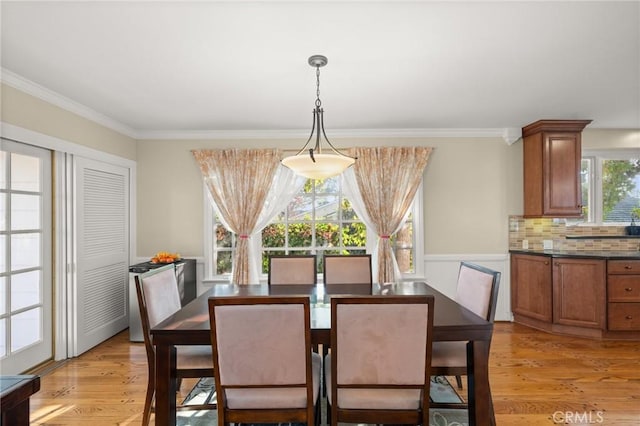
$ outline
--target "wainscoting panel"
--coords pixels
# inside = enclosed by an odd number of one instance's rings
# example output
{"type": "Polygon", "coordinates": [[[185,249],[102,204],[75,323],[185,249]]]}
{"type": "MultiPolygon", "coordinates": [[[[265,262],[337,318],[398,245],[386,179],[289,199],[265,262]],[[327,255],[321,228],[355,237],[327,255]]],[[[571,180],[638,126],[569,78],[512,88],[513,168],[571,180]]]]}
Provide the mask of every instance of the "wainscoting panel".
{"type": "Polygon", "coordinates": [[[425,281],[447,296],[454,297],[456,288],[457,277],[460,264],[463,261],[474,263],[501,272],[501,278],[495,320],[498,321],[513,321],[510,305],[510,279],[509,258],[508,254],[449,254],[445,255],[424,255],[424,261],[425,281]]]}

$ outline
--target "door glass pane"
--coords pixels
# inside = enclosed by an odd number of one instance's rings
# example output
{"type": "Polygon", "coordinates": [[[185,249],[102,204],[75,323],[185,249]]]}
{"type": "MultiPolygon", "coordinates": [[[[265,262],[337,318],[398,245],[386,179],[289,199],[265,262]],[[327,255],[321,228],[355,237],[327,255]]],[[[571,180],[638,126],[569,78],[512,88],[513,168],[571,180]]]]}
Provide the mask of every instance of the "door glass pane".
{"type": "Polygon", "coordinates": [[[7,194],[3,193],[1,194],[0,195],[0,230],[4,231],[5,229],[6,231],[6,202],[7,194]]]}
{"type": "Polygon", "coordinates": [[[11,156],[11,190],[28,191],[40,191],[40,164],[41,160],[39,158],[12,153],[11,156]]]}
{"type": "Polygon", "coordinates": [[[36,267],[40,266],[40,233],[26,233],[24,234],[15,234],[11,235],[11,266],[12,270],[16,270],[36,267]]]}
{"type": "Polygon", "coordinates": [[[6,346],[5,344],[6,340],[6,320],[4,319],[0,319],[0,357],[3,357],[7,355],[6,346]]]}
{"type": "Polygon", "coordinates": [[[12,194],[11,197],[11,229],[13,230],[40,229],[40,201],[41,197],[38,195],[12,194]]]}
{"type": "Polygon", "coordinates": [[[5,151],[0,151],[0,189],[6,189],[6,175],[5,171],[7,170],[7,162],[6,164],[7,155],[5,151]]]}
{"type": "Polygon", "coordinates": [[[11,322],[11,351],[14,352],[39,341],[42,337],[41,332],[41,308],[35,308],[13,316],[11,322]]]}
{"type": "Polygon", "coordinates": [[[6,278],[4,277],[0,277],[0,315],[4,315],[7,311],[6,306],[6,278]]]}
{"type": "Polygon", "coordinates": [[[0,235],[0,273],[6,271],[6,238],[4,235],[0,235]]]}
{"type": "Polygon", "coordinates": [[[40,284],[41,275],[40,271],[29,271],[31,272],[16,274],[11,276],[11,310],[13,311],[30,306],[39,304],[41,303],[40,284]]]}

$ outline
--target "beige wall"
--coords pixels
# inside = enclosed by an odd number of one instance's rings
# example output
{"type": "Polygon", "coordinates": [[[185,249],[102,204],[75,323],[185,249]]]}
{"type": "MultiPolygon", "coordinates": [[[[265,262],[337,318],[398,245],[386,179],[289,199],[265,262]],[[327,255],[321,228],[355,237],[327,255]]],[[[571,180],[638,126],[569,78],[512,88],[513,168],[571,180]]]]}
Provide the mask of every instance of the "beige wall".
{"type": "Polygon", "coordinates": [[[1,84],[1,121],[10,124],[70,142],[131,160],[135,160],[136,147],[135,140],[82,117],[23,92],[5,84],[1,84]]]}
{"type": "MultiPolygon", "coordinates": [[[[134,256],[147,257],[161,250],[176,251],[185,256],[202,256],[204,244],[202,178],[189,150],[203,148],[222,148],[277,147],[296,150],[303,140],[134,140],[6,85],[2,85],[2,121],[121,157],[137,161],[137,252],[134,256]]],[[[332,140],[338,147],[393,145],[418,145],[435,147],[424,175],[425,220],[424,239],[425,254],[487,254],[506,253],[508,249],[508,216],[522,214],[522,141],[509,145],[500,138],[438,138],[370,139],[332,140]]],[[[640,132],[623,130],[592,130],[587,128],[582,135],[584,149],[609,148],[640,148],[640,132]]]]}
{"type": "Polygon", "coordinates": [[[640,130],[619,130],[597,129],[587,129],[583,132],[582,139],[582,146],[583,150],[592,149],[610,149],[615,148],[626,149],[631,148],[640,149],[640,130]]]}
{"type": "MultiPolygon", "coordinates": [[[[508,215],[521,212],[521,147],[517,144],[509,146],[501,138],[455,139],[366,139],[332,140],[340,148],[353,146],[412,145],[431,146],[435,148],[425,171],[424,199],[425,205],[425,252],[429,254],[470,253],[506,253],[508,246],[508,215]]],[[[137,162],[138,182],[138,255],[144,257],[161,250],[176,251],[185,256],[203,256],[203,226],[202,176],[189,150],[201,148],[258,147],[279,147],[285,149],[294,149],[300,146],[301,141],[255,140],[229,140],[203,141],[181,140],[147,140],[138,142],[137,162]]]]}

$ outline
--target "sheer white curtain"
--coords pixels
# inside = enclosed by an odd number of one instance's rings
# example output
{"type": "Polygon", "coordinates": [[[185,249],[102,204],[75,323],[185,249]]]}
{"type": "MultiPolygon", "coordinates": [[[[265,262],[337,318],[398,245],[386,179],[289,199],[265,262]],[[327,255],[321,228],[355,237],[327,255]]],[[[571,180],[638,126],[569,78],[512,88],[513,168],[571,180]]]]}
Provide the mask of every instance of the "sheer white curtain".
{"type": "Polygon", "coordinates": [[[296,188],[296,193],[300,186],[295,184],[298,180],[292,176],[287,169],[280,165],[281,152],[276,149],[230,149],[226,150],[197,150],[191,151],[200,168],[216,210],[224,225],[238,236],[233,262],[231,281],[238,284],[259,283],[259,267],[261,255],[258,242],[253,241],[259,238],[262,229],[270,219],[287,205],[293,194],[288,192],[296,188]]]}
{"type": "Polygon", "coordinates": [[[374,278],[381,283],[395,281],[401,274],[389,239],[400,229],[405,221],[419,185],[432,148],[426,147],[375,147],[373,148],[355,148],[350,152],[358,158],[353,168],[344,171],[343,180],[345,194],[352,204],[355,211],[369,229],[378,236],[372,255],[372,270],[374,278]]]}
{"type": "Polygon", "coordinates": [[[289,203],[304,185],[307,180],[306,178],[295,174],[292,170],[280,164],[275,175],[269,192],[267,196],[261,213],[255,226],[256,232],[250,235],[249,242],[251,248],[249,253],[250,283],[258,283],[261,274],[262,256],[262,231],[274,217],[286,208],[289,203]]]}

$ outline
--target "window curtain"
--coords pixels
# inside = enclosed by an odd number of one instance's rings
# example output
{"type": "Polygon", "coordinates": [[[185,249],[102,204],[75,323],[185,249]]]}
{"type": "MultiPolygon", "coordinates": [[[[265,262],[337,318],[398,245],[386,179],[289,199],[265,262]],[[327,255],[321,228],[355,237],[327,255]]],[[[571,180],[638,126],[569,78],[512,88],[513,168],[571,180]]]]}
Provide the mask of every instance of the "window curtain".
{"type": "Polygon", "coordinates": [[[233,262],[231,282],[239,284],[259,283],[261,258],[260,242],[262,229],[271,218],[286,206],[289,201],[302,185],[294,174],[280,164],[281,151],[276,149],[229,149],[227,150],[194,150],[192,153],[199,166],[216,209],[225,226],[237,235],[237,242],[233,262]]]}
{"type": "Polygon", "coordinates": [[[345,194],[352,204],[356,212],[370,230],[378,236],[372,255],[374,276],[380,283],[393,282],[400,278],[400,271],[391,244],[390,239],[403,225],[418,188],[432,148],[428,147],[383,147],[365,148],[359,147],[351,150],[351,154],[357,157],[356,165],[344,172],[343,179],[345,194]]]}

